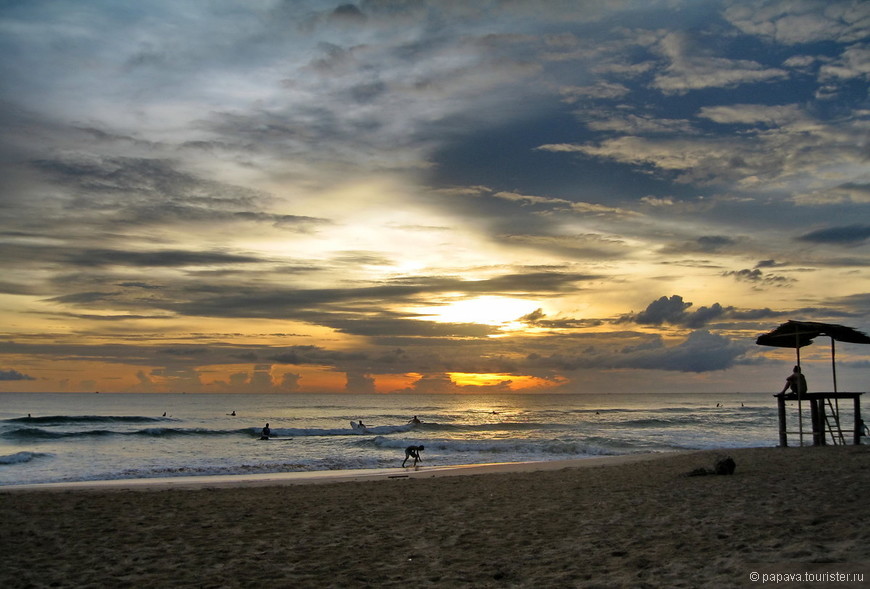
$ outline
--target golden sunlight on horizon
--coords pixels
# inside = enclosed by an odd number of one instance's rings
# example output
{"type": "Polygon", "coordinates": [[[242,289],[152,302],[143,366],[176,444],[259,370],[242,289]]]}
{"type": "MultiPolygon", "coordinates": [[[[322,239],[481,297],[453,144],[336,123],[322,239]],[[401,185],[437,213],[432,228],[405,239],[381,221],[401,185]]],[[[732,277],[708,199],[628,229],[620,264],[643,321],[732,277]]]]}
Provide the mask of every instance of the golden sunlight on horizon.
{"type": "Polygon", "coordinates": [[[448,375],[454,384],[461,387],[490,387],[505,384],[509,389],[514,391],[528,389],[537,389],[553,387],[564,383],[560,380],[552,381],[532,376],[500,373],[475,373],[451,372],[448,375]]]}

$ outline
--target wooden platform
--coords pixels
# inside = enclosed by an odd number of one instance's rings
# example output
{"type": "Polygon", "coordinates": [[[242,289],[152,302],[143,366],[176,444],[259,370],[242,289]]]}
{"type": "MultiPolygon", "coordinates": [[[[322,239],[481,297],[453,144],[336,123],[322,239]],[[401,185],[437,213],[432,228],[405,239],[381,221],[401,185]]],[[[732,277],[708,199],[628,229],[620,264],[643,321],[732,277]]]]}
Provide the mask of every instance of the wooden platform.
{"type": "Polygon", "coordinates": [[[801,436],[801,446],[803,441],[802,436],[802,428],[797,432],[789,432],[787,426],[786,413],[786,401],[809,402],[811,414],[811,429],[813,445],[827,445],[829,435],[833,444],[846,444],[849,438],[854,445],[860,445],[863,427],[860,410],[860,399],[862,392],[810,392],[799,395],[791,392],[773,395],[777,398],[779,421],[779,432],[780,446],[784,447],[788,446],[788,433],[796,433],[801,436]],[[840,422],[839,407],[839,400],[852,400],[854,411],[854,422],[851,428],[845,430],[840,422]]]}

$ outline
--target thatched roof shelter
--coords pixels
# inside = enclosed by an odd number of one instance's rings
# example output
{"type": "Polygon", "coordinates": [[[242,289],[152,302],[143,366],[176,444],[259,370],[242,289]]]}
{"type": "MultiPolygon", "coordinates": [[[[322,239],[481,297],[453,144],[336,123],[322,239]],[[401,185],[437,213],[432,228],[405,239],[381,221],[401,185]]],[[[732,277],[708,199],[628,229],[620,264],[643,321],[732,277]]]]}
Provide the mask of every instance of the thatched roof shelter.
{"type": "Polygon", "coordinates": [[[793,348],[799,348],[812,344],[812,340],[819,336],[827,336],[837,341],[862,344],[870,344],[870,337],[862,332],[852,328],[836,324],[806,321],[796,321],[790,320],[771,331],[758,337],[756,341],[758,345],[793,348]]]}

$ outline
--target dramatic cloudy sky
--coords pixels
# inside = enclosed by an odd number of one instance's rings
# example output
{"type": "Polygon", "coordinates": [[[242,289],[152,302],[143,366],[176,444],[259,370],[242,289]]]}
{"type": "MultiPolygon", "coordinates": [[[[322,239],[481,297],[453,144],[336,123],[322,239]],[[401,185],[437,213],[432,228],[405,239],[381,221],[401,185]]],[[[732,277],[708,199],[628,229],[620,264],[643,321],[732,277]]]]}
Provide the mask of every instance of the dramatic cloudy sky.
{"type": "MultiPolygon", "coordinates": [[[[6,0],[0,11],[0,391],[398,391],[443,392],[778,391],[794,360],[794,351],[755,346],[755,337],[789,319],[837,322],[866,331],[870,328],[870,151],[870,3],[860,0],[357,0],[212,0],[208,1],[6,0]]],[[[840,390],[867,390],[870,346],[841,344],[837,349],[840,390]]],[[[802,351],[811,389],[830,390],[830,349],[826,339],[802,351]]]]}

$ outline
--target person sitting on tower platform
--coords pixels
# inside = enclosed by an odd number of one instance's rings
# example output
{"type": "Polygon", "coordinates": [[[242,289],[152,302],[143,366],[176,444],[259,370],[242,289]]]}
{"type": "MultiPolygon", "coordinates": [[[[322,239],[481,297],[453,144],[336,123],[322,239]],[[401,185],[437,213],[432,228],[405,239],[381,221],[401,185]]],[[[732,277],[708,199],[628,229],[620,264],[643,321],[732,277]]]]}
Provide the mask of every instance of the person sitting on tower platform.
{"type": "Polygon", "coordinates": [[[801,367],[796,365],[793,369],[793,373],[787,377],[785,385],[780,394],[782,394],[791,388],[791,392],[799,396],[807,393],[807,383],[805,378],[801,371],[801,367]]]}

